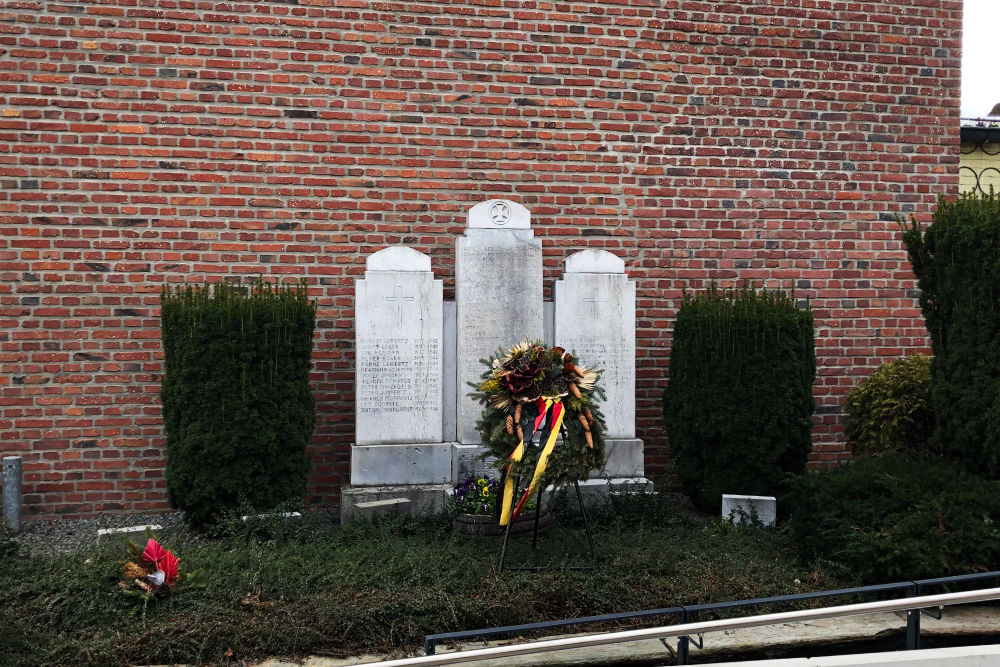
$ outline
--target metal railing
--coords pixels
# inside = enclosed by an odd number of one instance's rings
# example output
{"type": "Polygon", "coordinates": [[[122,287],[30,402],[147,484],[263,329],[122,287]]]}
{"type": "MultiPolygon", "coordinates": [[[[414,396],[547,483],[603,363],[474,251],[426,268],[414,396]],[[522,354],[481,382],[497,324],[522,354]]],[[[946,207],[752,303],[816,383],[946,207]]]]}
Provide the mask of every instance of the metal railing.
{"type": "MultiPolygon", "coordinates": [[[[685,664],[687,655],[681,656],[681,645],[690,635],[797,621],[884,612],[907,611],[907,648],[919,648],[919,617],[923,608],[995,600],[1000,599],[1000,587],[967,592],[920,596],[744,617],[698,622],[684,622],[674,625],[529,642],[513,645],[476,649],[440,655],[435,654],[366,664],[370,667],[405,667],[421,665],[446,665],[569,649],[593,647],[647,639],[678,637],[678,664],[685,664]]],[[[689,618],[693,612],[824,597],[905,589],[916,591],[927,586],[1000,577],[1000,572],[986,573],[862,587],[750,600],[669,608],[622,614],[613,614],[539,624],[533,624],[430,636],[436,642],[507,633],[670,614],[689,618]]]]}
{"type": "MultiPolygon", "coordinates": [[[[438,643],[522,634],[528,632],[659,616],[676,616],[678,624],[692,622],[699,613],[759,606],[769,604],[793,603],[809,600],[902,591],[911,596],[918,596],[932,586],[993,580],[1000,580],[1000,571],[989,572],[848,588],[706,604],[680,606],[640,611],[616,613],[563,620],[532,623],[429,635],[425,637],[424,651],[428,655],[434,654],[438,643]]],[[[920,631],[920,612],[913,612],[908,615],[907,626],[906,648],[912,650],[919,649],[920,631]]],[[[687,664],[690,640],[685,634],[678,638],[678,665],[687,664]]]]}
{"type": "Polygon", "coordinates": [[[960,117],[960,125],[963,127],[978,127],[983,128],[988,127],[993,128],[1000,127],[1000,116],[990,115],[992,116],[980,117],[960,117]]]}

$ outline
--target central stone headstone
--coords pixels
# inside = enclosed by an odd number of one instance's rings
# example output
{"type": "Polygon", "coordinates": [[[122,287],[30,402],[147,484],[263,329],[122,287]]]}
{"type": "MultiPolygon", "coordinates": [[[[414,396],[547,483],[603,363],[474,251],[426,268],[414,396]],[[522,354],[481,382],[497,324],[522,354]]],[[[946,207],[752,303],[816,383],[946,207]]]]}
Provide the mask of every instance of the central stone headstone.
{"type": "Polygon", "coordinates": [[[544,335],[542,277],[542,246],[530,228],[529,210],[516,202],[504,200],[489,200],[476,205],[468,212],[466,236],[457,240],[456,269],[457,336],[457,438],[463,444],[481,442],[475,426],[483,407],[467,395],[473,389],[466,383],[478,380],[485,368],[479,361],[491,356],[501,347],[507,347],[525,339],[542,340],[544,335]]]}

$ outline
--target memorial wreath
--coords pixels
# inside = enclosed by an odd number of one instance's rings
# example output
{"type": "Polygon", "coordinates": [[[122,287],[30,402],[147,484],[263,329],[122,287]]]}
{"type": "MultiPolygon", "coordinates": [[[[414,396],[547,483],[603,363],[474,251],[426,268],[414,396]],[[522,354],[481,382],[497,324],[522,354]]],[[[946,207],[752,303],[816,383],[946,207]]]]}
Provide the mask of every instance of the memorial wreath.
{"type": "Polygon", "coordinates": [[[604,466],[604,422],[596,403],[604,394],[598,386],[599,372],[576,364],[573,356],[560,347],[548,347],[540,342],[525,341],[506,351],[500,349],[495,356],[482,362],[488,366],[479,383],[470,383],[477,391],[471,395],[485,406],[476,426],[488,455],[496,458],[496,467],[505,473],[499,525],[506,525],[515,519],[533,493],[550,485],[557,487],[587,478],[590,471],[604,466]],[[531,481],[520,499],[514,499],[514,479],[530,476],[531,481]],[[556,447],[560,432],[564,441],[556,447]]]}

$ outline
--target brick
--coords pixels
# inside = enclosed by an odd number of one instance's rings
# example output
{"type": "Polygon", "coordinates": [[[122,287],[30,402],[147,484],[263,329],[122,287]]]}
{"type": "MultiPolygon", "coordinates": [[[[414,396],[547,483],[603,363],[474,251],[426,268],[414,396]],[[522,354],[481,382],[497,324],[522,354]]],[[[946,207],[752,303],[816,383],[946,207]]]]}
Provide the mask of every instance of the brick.
{"type": "Polygon", "coordinates": [[[666,381],[672,323],[684,290],[751,279],[768,287],[795,285],[816,311],[818,372],[812,467],[845,459],[842,396],[883,360],[929,348],[915,284],[895,225],[898,213],[927,221],[938,196],[957,193],[960,3],[881,0],[792,9],[787,1],[674,3],[668,11],[621,3],[538,3],[536,7],[457,0],[430,22],[420,8],[375,9],[332,30],[343,7],[257,14],[236,3],[188,3],[177,17],[124,0],[85,4],[70,24],[63,5],[39,3],[32,11],[7,13],[0,143],[8,147],[0,172],[0,439],[26,456],[25,519],[165,509],[165,446],[158,396],[162,359],[156,308],[161,285],[263,276],[307,280],[320,305],[313,377],[318,410],[308,502],[335,506],[348,479],[353,409],[353,284],[368,253],[401,242],[428,253],[450,299],[454,292],[454,245],[469,206],[493,196],[511,197],[531,208],[543,246],[547,286],[568,254],[586,246],[621,253],[640,293],[637,317],[637,425],[646,446],[646,471],[667,488],[674,484],[658,402],[666,381]],[[750,4],[768,21],[747,24],[744,14],[750,4]],[[189,25],[212,25],[212,33],[190,33],[189,25]],[[70,32],[56,41],[53,24],[70,32]]]}

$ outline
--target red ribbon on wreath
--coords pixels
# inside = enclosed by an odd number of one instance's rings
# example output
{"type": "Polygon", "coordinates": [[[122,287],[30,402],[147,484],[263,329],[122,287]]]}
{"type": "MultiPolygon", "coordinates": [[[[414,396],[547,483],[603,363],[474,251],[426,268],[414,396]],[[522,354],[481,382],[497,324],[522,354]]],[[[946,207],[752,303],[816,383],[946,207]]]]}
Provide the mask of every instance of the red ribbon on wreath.
{"type": "Polygon", "coordinates": [[[514,482],[510,474],[511,466],[522,459],[525,451],[525,442],[524,438],[510,455],[503,495],[503,501],[499,526],[505,526],[515,520],[527,500],[536,490],[544,474],[549,457],[555,446],[565,413],[565,407],[558,396],[550,400],[540,396],[535,403],[538,413],[531,433],[526,436],[529,443],[544,421],[549,417],[549,436],[539,456],[531,482],[516,506],[513,506],[514,497],[514,482]]]}

